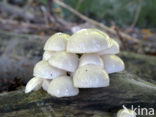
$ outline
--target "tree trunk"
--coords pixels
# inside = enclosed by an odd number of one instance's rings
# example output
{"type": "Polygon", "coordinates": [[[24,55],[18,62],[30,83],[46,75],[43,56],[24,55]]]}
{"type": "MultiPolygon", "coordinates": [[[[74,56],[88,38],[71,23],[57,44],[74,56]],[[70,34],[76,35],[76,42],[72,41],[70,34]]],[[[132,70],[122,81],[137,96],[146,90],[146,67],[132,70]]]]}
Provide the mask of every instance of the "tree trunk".
{"type": "MultiPolygon", "coordinates": [[[[23,115],[30,117],[63,117],[61,116],[70,117],[88,117],[92,116],[103,117],[113,117],[113,114],[117,112],[118,110],[122,108],[122,105],[126,105],[124,106],[131,108],[132,104],[135,108],[136,107],[140,106],[142,108],[146,107],[147,108],[156,108],[156,86],[148,83],[136,76],[125,71],[121,73],[117,73],[110,76],[111,81],[110,87],[105,88],[85,89],[80,89],[80,93],[78,96],[65,98],[57,98],[49,96],[47,93],[41,90],[36,92],[33,92],[29,94],[24,94],[23,90],[16,91],[5,94],[1,94],[0,99],[0,113],[1,117],[7,117],[9,116],[14,117],[12,116],[20,117],[23,115]]],[[[146,116],[149,117],[151,116],[146,116]]]]}

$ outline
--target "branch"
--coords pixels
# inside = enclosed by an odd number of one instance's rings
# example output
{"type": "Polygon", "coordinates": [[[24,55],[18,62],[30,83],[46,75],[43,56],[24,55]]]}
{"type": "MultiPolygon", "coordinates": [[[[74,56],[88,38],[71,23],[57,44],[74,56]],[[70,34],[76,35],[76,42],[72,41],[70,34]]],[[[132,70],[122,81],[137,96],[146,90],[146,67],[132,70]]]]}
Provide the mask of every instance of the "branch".
{"type": "Polygon", "coordinates": [[[27,20],[31,20],[35,18],[33,15],[33,14],[30,13],[30,12],[22,10],[21,8],[14,6],[11,5],[3,2],[0,2],[0,10],[3,14],[3,12],[7,12],[9,14],[15,14],[13,15],[18,16],[22,17],[22,18],[27,20]]]}
{"type": "Polygon", "coordinates": [[[54,27],[53,24],[48,24],[50,25],[46,24],[36,24],[24,22],[20,22],[13,20],[6,19],[0,18],[0,23],[5,24],[12,26],[15,26],[17,30],[18,27],[20,30],[20,27],[29,28],[37,30],[50,30],[48,29],[52,30],[51,29],[55,31],[59,29],[61,31],[65,30],[66,28],[67,27],[62,27],[56,24],[55,25],[54,27]]]}
{"type": "Polygon", "coordinates": [[[139,1],[139,5],[137,7],[136,11],[133,22],[132,23],[130,27],[133,28],[136,24],[138,20],[141,10],[141,1],[139,1]]]}
{"type": "MultiPolygon", "coordinates": [[[[116,35],[116,31],[115,30],[108,27],[92,19],[87,17],[75,10],[74,9],[63,2],[59,0],[54,0],[54,2],[62,7],[67,9],[74,14],[85,21],[90,23],[103,29],[104,30],[105,30],[115,35],[116,35]]],[[[120,32],[121,36],[126,39],[129,40],[131,40],[137,43],[138,43],[141,41],[137,39],[126,34],[127,33],[120,32]]]]}

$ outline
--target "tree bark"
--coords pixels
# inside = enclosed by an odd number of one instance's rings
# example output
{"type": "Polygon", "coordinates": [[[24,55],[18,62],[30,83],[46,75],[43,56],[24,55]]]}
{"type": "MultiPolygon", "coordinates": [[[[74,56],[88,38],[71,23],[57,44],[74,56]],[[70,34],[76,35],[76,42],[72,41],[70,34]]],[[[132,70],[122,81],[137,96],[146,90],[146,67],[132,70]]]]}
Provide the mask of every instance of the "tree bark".
{"type": "MultiPolygon", "coordinates": [[[[9,115],[13,116],[20,117],[23,115],[31,117],[31,116],[36,117],[41,117],[39,116],[46,117],[60,117],[64,116],[75,117],[84,117],[88,116],[88,117],[92,116],[105,117],[113,117],[114,113],[116,113],[120,108],[121,110],[123,104],[127,107],[131,108],[132,104],[135,108],[136,107],[140,106],[142,108],[146,107],[147,108],[156,108],[156,86],[148,83],[144,81],[140,78],[136,76],[125,71],[121,73],[117,73],[110,76],[111,82],[110,86],[105,88],[85,89],[80,89],[80,93],[78,96],[65,98],[57,98],[49,96],[47,93],[41,90],[36,92],[33,92],[29,94],[24,94],[23,90],[16,91],[5,94],[1,94],[0,97],[0,113],[1,117],[6,117],[9,115]]],[[[151,116],[146,116],[149,117],[151,116]]]]}

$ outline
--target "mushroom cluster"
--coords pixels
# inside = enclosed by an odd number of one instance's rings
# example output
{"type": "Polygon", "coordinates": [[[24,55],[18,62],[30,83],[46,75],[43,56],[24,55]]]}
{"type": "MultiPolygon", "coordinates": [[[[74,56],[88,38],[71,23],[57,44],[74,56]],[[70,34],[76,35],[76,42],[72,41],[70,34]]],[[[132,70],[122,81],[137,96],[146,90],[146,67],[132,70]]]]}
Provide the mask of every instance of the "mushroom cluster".
{"type": "Polygon", "coordinates": [[[96,29],[82,29],[71,36],[67,34],[61,33],[57,33],[53,35],[49,38],[45,44],[44,49],[43,59],[35,65],[33,73],[34,77],[28,82],[25,89],[25,93],[30,93],[28,92],[39,90],[41,87],[51,95],[57,97],[61,97],[74,96],[79,93],[79,88],[92,88],[105,87],[109,86],[110,82],[108,73],[109,74],[117,72],[124,70],[124,62],[117,56],[115,54],[119,53],[119,46],[117,42],[109,37],[106,33],[96,29]]]}

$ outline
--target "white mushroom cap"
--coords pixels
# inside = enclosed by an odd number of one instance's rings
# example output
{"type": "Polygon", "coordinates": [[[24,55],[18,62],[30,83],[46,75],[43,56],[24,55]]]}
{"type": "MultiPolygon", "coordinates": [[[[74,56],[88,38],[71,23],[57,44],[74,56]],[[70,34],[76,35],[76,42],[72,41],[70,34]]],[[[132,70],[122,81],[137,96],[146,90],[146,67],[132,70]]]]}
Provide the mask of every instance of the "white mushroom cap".
{"type": "Polygon", "coordinates": [[[120,59],[121,58],[115,55],[105,55],[101,56],[102,59],[104,64],[104,68],[108,74],[118,72],[123,71],[125,67],[124,62],[120,59]]]}
{"type": "Polygon", "coordinates": [[[48,79],[53,79],[59,76],[64,75],[67,73],[64,71],[49,65],[50,64],[46,61],[41,61],[37,63],[34,68],[34,72],[33,75],[37,77],[48,79]]]}
{"type": "Polygon", "coordinates": [[[43,60],[48,61],[55,53],[56,52],[49,51],[45,51],[43,54],[43,60]]]}
{"type": "Polygon", "coordinates": [[[47,79],[43,79],[43,81],[42,86],[43,90],[47,91],[50,84],[51,80],[47,79]]]}
{"type": "Polygon", "coordinates": [[[84,65],[86,66],[79,67],[76,71],[73,78],[74,84],[75,87],[82,88],[91,88],[104,87],[109,86],[109,77],[107,73],[106,74],[105,70],[100,67],[99,67],[95,65],[84,65]]]}
{"type": "Polygon", "coordinates": [[[46,44],[45,42],[44,50],[51,51],[65,51],[66,49],[67,42],[69,37],[71,37],[67,34],[63,33],[57,33],[53,35],[47,40],[46,44]]]}
{"type": "Polygon", "coordinates": [[[117,113],[117,117],[136,117],[136,115],[135,111],[128,109],[124,106],[123,107],[124,109],[119,110],[117,113]]]}
{"type": "Polygon", "coordinates": [[[105,49],[97,53],[100,55],[109,54],[115,54],[119,53],[120,49],[119,45],[115,40],[111,39],[111,43],[112,43],[110,48],[105,49]]]}
{"type": "Polygon", "coordinates": [[[101,33],[101,31],[94,29],[83,29],[79,31],[72,35],[69,39],[67,45],[67,52],[76,53],[89,53],[98,52],[105,49],[110,47],[110,40],[108,35],[104,33],[101,33]]]}
{"type": "Polygon", "coordinates": [[[32,91],[36,91],[40,89],[42,85],[43,79],[37,77],[33,77],[33,78],[29,80],[25,88],[25,93],[28,93],[32,91]]]}
{"type": "Polygon", "coordinates": [[[78,61],[79,63],[78,56],[76,54],[64,52],[58,52],[55,54],[54,55],[50,60],[49,58],[49,62],[48,60],[49,64],[57,68],[67,71],[74,72],[78,66],[78,61]]]}
{"type": "Polygon", "coordinates": [[[80,59],[79,67],[90,64],[96,65],[101,67],[104,68],[104,65],[102,60],[99,55],[95,54],[91,53],[93,54],[83,54],[80,59]]]}
{"type": "Polygon", "coordinates": [[[55,78],[57,79],[52,80],[52,81],[49,86],[48,89],[48,93],[53,96],[60,97],[74,96],[78,94],[79,92],[78,88],[76,88],[73,86],[73,82],[71,77],[66,76],[62,76],[60,77],[55,78]]]}

